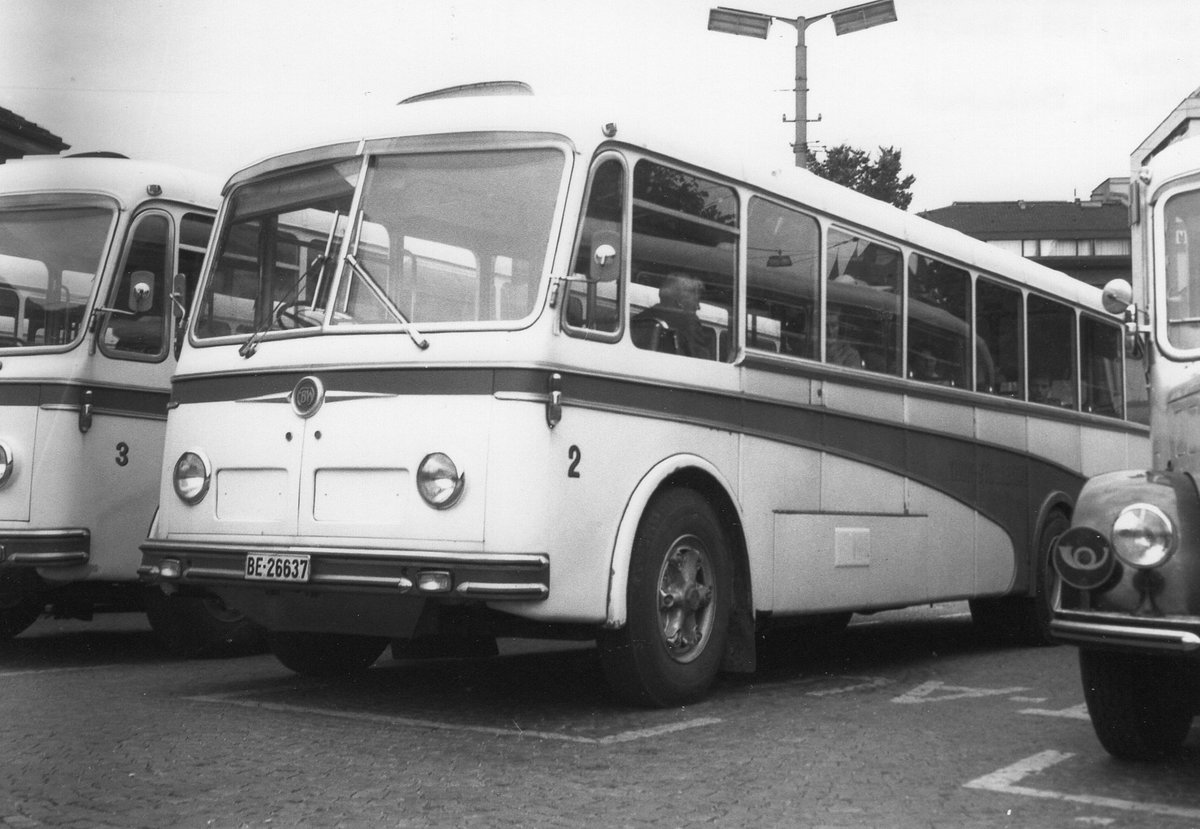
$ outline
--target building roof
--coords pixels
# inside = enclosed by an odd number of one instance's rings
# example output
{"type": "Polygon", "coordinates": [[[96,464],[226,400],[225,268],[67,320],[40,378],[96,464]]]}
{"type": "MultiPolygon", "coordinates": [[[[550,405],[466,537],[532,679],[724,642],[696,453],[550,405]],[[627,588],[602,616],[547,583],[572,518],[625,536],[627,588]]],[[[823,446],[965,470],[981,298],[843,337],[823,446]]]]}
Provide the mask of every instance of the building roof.
{"type": "Polygon", "coordinates": [[[1128,208],[1121,202],[1077,201],[1031,201],[953,202],[950,206],[921,212],[920,216],[983,240],[1042,238],[1071,238],[1075,239],[1120,238],[1129,236],[1128,208]]]}
{"type": "Polygon", "coordinates": [[[18,158],[30,154],[52,154],[70,148],[61,138],[36,124],[0,106],[0,159],[18,158]]]}

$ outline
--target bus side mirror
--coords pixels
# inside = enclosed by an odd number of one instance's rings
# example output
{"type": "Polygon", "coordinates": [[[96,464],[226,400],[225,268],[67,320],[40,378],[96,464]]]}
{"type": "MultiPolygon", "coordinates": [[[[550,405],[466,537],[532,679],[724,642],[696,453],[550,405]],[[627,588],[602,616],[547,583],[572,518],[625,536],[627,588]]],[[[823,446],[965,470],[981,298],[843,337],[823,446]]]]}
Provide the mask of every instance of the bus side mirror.
{"type": "Polygon", "coordinates": [[[1116,316],[1124,316],[1133,304],[1133,292],[1131,284],[1126,280],[1118,278],[1108,282],[1102,289],[1102,303],[1106,311],[1116,316]]]}
{"type": "Polygon", "coordinates": [[[620,261],[619,254],[620,236],[619,232],[607,231],[597,231],[592,236],[591,242],[592,254],[588,276],[590,280],[597,282],[609,282],[616,281],[620,274],[620,261]]]}
{"type": "Polygon", "coordinates": [[[131,274],[128,302],[128,307],[135,313],[145,313],[152,308],[154,300],[154,275],[151,271],[138,270],[131,274]]]}

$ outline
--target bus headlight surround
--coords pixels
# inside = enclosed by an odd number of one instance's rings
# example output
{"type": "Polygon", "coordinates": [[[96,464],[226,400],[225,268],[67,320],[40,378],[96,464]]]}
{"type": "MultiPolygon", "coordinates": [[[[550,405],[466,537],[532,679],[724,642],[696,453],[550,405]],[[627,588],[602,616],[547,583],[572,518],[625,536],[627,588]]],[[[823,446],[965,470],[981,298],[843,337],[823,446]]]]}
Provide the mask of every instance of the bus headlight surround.
{"type": "Polygon", "coordinates": [[[417,488],[423,500],[430,506],[436,509],[448,509],[459,501],[464,490],[465,476],[456,466],[449,456],[439,451],[425,456],[418,468],[416,478],[417,488]]]}
{"type": "Polygon", "coordinates": [[[1170,558],[1177,546],[1177,535],[1172,522],[1162,510],[1152,504],[1136,503],[1123,508],[1113,524],[1111,536],[1114,550],[1121,561],[1136,569],[1150,569],[1160,566],[1170,558]]]}
{"type": "Polygon", "coordinates": [[[195,505],[205,497],[210,485],[211,473],[208,461],[202,454],[194,451],[188,451],[183,453],[175,463],[172,478],[175,494],[186,504],[195,505]]]}
{"type": "Polygon", "coordinates": [[[5,441],[0,441],[0,487],[6,486],[12,478],[16,463],[14,454],[10,446],[5,441]]]}

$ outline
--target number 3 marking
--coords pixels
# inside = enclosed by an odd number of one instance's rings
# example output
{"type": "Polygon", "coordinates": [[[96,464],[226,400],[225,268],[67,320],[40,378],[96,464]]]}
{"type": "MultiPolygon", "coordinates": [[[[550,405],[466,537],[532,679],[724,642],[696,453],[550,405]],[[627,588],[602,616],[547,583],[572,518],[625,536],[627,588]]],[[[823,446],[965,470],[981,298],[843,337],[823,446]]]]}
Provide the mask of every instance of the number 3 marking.
{"type": "Polygon", "coordinates": [[[117,465],[123,467],[129,463],[129,453],[130,449],[127,443],[121,442],[116,445],[117,454],[115,460],[117,465]]]}
{"type": "Polygon", "coordinates": [[[576,444],[569,447],[568,453],[571,463],[568,468],[567,476],[570,478],[580,478],[580,473],[578,470],[582,455],[581,450],[576,444]]]}

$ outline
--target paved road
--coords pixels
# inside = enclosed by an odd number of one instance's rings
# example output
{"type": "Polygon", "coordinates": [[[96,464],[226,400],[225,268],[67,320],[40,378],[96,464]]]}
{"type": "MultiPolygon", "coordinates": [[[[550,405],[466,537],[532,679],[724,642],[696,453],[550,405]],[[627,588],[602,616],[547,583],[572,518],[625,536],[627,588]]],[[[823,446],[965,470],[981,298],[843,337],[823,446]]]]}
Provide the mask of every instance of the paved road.
{"type": "Polygon", "coordinates": [[[42,621],[0,650],[0,738],[5,751],[0,786],[0,827],[290,827],[294,826],[617,827],[1200,827],[1200,726],[1193,729],[1184,757],[1168,763],[1127,766],[1104,755],[1083,712],[1074,650],[1066,648],[1006,649],[979,641],[961,604],[859,618],[836,644],[824,648],[784,638],[764,644],[757,675],[725,678],[703,704],[666,711],[629,710],[608,697],[591,649],[509,642],[497,659],[415,662],[384,660],[354,681],[330,682],[296,677],[268,656],[186,662],[164,657],[139,616],[112,616],[88,623],[42,621]]]}

